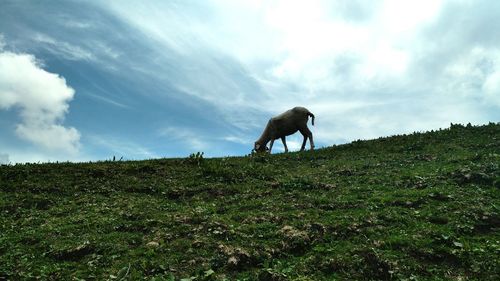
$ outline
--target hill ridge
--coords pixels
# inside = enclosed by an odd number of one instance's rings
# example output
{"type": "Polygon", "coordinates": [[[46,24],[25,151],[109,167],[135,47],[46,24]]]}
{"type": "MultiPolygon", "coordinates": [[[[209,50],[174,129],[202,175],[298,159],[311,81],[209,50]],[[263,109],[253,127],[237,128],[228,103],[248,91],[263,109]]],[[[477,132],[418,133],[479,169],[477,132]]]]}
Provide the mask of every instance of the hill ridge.
{"type": "Polygon", "coordinates": [[[64,163],[9,165],[0,165],[0,280],[40,278],[49,280],[74,279],[237,280],[303,280],[362,279],[366,280],[415,279],[498,280],[500,276],[500,213],[500,125],[491,123],[483,126],[452,125],[449,129],[359,141],[306,152],[238,157],[204,158],[199,155],[185,158],[135,161],[107,161],[91,163],[64,163]]]}

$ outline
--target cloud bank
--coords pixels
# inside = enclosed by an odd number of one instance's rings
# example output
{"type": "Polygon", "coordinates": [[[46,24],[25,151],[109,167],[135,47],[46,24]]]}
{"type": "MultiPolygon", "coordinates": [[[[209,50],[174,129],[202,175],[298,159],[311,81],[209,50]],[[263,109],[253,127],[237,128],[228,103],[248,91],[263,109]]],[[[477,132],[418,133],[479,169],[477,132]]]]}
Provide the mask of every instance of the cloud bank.
{"type": "Polygon", "coordinates": [[[499,42],[495,27],[500,27],[500,18],[495,16],[500,5],[489,1],[400,1],[396,0],[376,1],[264,1],[212,1],[203,3],[150,1],[146,4],[108,4],[107,8],[129,24],[156,41],[156,48],[170,48],[186,57],[192,58],[194,67],[190,69],[178,67],[182,83],[174,83],[182,92],[199,97],[213,104],[225,116],[225,121],[235,123],[250,143],[269,117],[297,105],[307,106],[318,118],[317,127],[313,129],[321,146],[361,138],[371,138],[386,135],[447,127],[451,123],[485,123],[500,116],[494,113],[500,104],[500,85],[499,42]],[[221,66],[230,61],[239,66],[226,70],[221,66]],[[240,69],[247,81],[235,75],[240,69]],[[245,88],[249,83],[255,86],[245,88]]]}
{"type": "Polygon", "coordinates": [[[80,133],[74,127],[66,127],[62,125],[64,118],[68,111],[69,103],[74,95],[74,90],[66,84],[65,79],[56,74],[45,71],[33,55],[21,54],[5,51],[0,51],[0,110],[17,109],[20,121],[15,127],[15,134],[20,138],[44,149],[57,152],[68,153],[73,155],[78,153],[80,144],[80,133]]]}

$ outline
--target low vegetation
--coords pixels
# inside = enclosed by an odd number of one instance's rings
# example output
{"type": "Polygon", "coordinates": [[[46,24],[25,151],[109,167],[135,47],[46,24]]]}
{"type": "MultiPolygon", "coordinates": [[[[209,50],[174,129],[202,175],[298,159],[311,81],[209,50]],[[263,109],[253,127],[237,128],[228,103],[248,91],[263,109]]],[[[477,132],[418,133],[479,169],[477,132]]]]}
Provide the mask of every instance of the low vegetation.
{"type": "Polygon", "coordinates": [[[143,161],[110,161],[94,163],[67,163],[8,165],[0,166],[0,280],[38,279],[47,280],[316,280],[500,280],[500,125],[491,123],[480,127],[456,125],[444,130],[363,141],[306,152],[207,159],[200,152],[184,159],[163,159],[143,161]]]}

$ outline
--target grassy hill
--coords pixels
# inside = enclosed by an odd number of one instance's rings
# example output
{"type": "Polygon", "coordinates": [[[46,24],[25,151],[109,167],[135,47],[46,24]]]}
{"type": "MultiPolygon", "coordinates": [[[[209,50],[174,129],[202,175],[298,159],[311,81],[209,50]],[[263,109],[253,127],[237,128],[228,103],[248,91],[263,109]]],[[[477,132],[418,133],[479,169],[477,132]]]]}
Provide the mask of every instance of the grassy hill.
{"type": "Polygon", "coordinates": [[[500,280],[500,125],[491,123],[480,127],[453,125],[449,129],[356,142],[313,151],[262,156],[206,159],[195,155],[189,158],[120,162],[37,164],[0,166],[0,280],[34,279],[53,280],[136,280],[140,279],[163,280],[351,280],[355,279],[460,280],[500,280]]]}

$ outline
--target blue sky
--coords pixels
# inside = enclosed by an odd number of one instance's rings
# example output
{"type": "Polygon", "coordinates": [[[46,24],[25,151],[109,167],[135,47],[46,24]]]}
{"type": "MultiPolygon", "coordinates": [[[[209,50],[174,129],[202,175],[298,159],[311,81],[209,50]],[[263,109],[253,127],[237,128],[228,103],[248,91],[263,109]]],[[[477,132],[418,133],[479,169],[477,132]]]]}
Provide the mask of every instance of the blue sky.
{"type": "MultiPolygon", "coordinates": [[[[204,1],[0,1],[0,163],[103,160],[112,158],[143,159],[163,157],[184,157],[201,150],[208,156],[247,155],[269,118],[297,105],[305,106],[316,115],[316,127],[311,127],[318,147],[383,136],[448,127],[451,122],[481,124],[500,121],[500,17],[500,2],[483,0],[359,1],[210,0],[204,1]]],[[[302,137],[298,134],[288,138],[289,148],[298,150],[302,137]]],[[[276,153],[283,150],[279,142],[275,146],[276,153]]]]}

